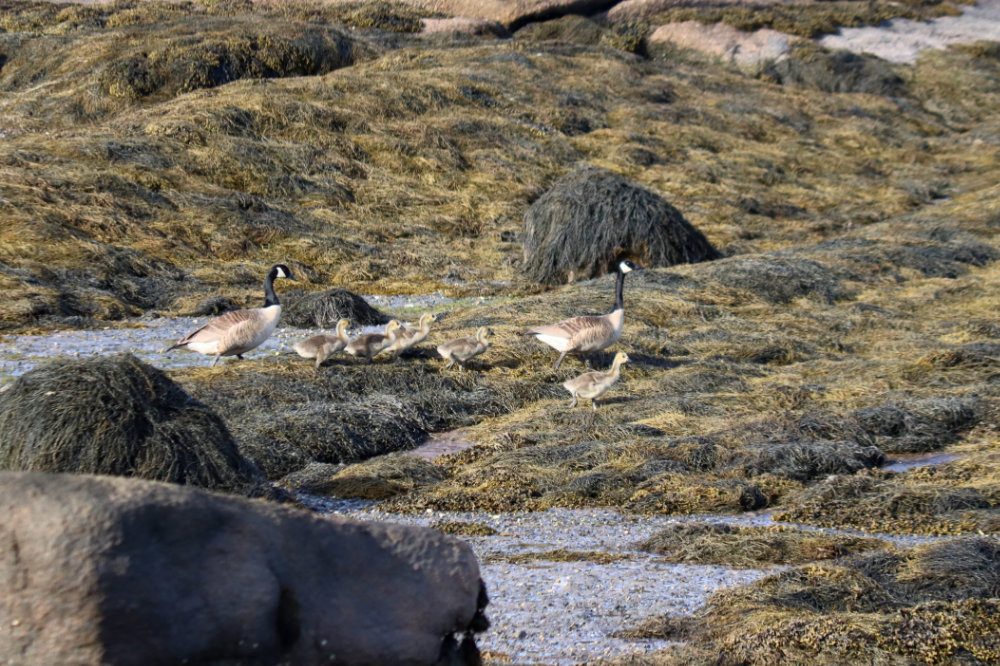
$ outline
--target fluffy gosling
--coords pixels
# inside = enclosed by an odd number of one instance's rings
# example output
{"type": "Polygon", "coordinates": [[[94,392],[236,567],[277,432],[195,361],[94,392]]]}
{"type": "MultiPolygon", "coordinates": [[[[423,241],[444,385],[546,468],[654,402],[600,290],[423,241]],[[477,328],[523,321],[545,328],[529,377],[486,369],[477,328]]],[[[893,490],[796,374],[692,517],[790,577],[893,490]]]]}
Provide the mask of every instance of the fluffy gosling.
{"type": "Polygon", "coordinates": [[[620,376],[620,366],[630,360],[626,352],[618,352],[614,358],[612,366],[608,372],[594,371],[588,372],[566,381],[562,385],[573,395],[569,408],[577,407],[579,397],[590,398],[593,410],[597,412],[597,398],[606,392],[611,386],[617,382],[620,376]]]}
{"type": "Polygon", "coordinates": [[[440,356],[449,361],[445,368],[450,369],[457,361],[460,373],[471,358],[484,353],[490,346],[486,336],[491,332],[485,327],[479,327],[475,337],[466,337],[448,341],[438,346],[437,350],[440,356]]]}
{"type": "Polygon", "coordinates": [[[338,321],[335,335],[320,334],[309,338],[294,345],[293,349],[300,357],[308,359],[315,359],[315,366],[318,370],[320,365],[333,354],[344,349],[349,341],[347,330],[350,322],[345,317],[338,321]]]}

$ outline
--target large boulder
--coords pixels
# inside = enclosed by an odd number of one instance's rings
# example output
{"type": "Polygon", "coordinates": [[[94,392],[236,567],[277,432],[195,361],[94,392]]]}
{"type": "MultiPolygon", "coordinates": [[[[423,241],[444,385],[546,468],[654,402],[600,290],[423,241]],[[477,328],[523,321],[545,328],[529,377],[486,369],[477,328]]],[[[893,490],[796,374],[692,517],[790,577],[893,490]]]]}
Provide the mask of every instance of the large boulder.
{"type": "Polygon", "coordinates": [[[627,256],[647,267],[662,267],[714,259],[721,256],[703,234],[686,221],[679,211],[658,195],[625,177],[600,167],[585,165],[576,169],[558,181],[529,208],[525,215],[522,233],[526,274],[532,279],[548,284],[596,277],[612,271],[619,257],[627,256]]]}
{"type": "Polygon", "coordinates": [[[489,625],[482,611],[487,601],[475,556],[466,544],[427,528],[326,519],[303,511],[171,485],[110,477],[0,472],[0,627],[0,662],[25,666],[171,664],[311,665],[479,663],[473,634],[489,625]]]}
{"type": "Polygon", "coordinates": [[[532,21],[546,20],[570,14],[590,15],[615,5],[618,0],[403,0],[407,4],[416,6],[429,11],[438,12],[451,16],[459,16],[483,19],[499,22],[509,29],[514,30],[532,21]]]}
{"type": "Polygon", "coordinates": [[[648,38],[648,50],[654,54],[661,45],[667,45],[671,48],[686,48],[700,51],[746,70],[757,71],[765,64],[785,57],[790,51],[792,36],[769,29],[763,29],[752,32],[745,32],[723,23],[706,25],[698,21],[685,21],[658,26],[648,38]]]}
{"type": "Polygon", "coordinates": [[[268,491],[260,469],[243,457],[224,422],[210,408],[190,396],[162,372],[127,353],[79,360],[58,360],[26,373],[0,392],[0,469],[117,475],[195,485],[221,491],[259,494],[268,491]]]}

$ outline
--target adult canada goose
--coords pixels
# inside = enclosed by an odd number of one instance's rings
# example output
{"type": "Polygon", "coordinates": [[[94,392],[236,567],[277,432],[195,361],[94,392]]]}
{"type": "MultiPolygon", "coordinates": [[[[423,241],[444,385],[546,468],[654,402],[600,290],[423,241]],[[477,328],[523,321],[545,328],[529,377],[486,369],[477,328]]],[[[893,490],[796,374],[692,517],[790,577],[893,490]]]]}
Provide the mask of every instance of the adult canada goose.
{"type": "Polygon", "coordinates": [[[384,333],[371,333],[362,335],[349,341],[343,351],[353,356],[366,357],[370,363],[375,355],[392,345],[395,341],[400,324],[399,320],[391,320],[386,327],[384,333]]]}
{"type": "Polygon", "coordinates": [[[300,356],[307,359],[316,358],[315,366],[317,370],[323,362],[334,353],[343,350],[348,343],[347,329],[350,322],[345,317],[338,321],[335,335],[322,334],[311,337],[294,345],[293,350],[300,356]]]}
{"type": "Polygon", "coordinates": [[[168,351],[179,348],[185,348],[207,355],[214,355],[212,366],[216,364],[221,356],[235,356],[242,359],[242,355],[263,343],[274,331],[281,312],[281,306],[273,288],[274,280],[278,278],[295,279],[288,267],[282,264],[277,264],[270,269],[265,279],[265,302],[263,307],[231,311],[213,319],[200,328],[186,336],[164,351],[168,351]]]}
{"type": "Polygon", "coordinates": [[[456,339],[443,343],[437,347],[438,354],[450,362],[444,367],[449,370],[457,361],[461,372],[466,362],[487,350],[489,346],[487,335],[491,332],[485,327],[479,327],[475,337],[467,337],[456,339]]]}
{"type": "Polygon", "coordinates": [[[619,262],[617,270],[616,297],[614,308],[609,314],[597,316],[576,316],[554,324],[539,327],[526,332],[561,352],[553,368],[557,371],[567,353],[588,354],[604,349],[617,341],[621,337],[624,320],[623,287],[625,275],[639,267],[627,259],[619,262]]]}
{"type": "Polygon", "coordinates": [[[428,337],[430,329],[430,322],[434,319],[434,315],[430,313],[424,313],[419,320],[418,327],[414,328],[408,327],[402,327],[397,332],[396,341],[386,350],[392,352],[391,360],[395,361],[399,353],[416,345],[423,341],[428,337]]]}
{"type": "Polygon", "coordinates": [[[572,394],[571,409],[578,404],[578,397],[590,398],[593,410],[597,411],[596,399],[608,390],[620,378],[620,366],[630,360],[625,352],[618,352],[614,358],[611,369],[607,372],[594,371],[588,372],[566,381],[562,385],[572,394]]]}

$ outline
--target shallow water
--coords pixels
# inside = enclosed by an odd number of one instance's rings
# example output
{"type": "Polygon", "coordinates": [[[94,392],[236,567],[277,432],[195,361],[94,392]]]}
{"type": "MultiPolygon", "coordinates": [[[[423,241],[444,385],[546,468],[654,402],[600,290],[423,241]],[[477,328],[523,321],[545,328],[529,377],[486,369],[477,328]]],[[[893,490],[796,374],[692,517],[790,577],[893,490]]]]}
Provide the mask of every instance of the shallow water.
{"type": "MultiPolygon", "coordinates": [[[[120,326],[98,329],[54,331],[35,335],[0,335],[0,385],[52,359],[61,358],[82,358],[129,352],[145,362],[162,369],[210,366],[213,357],[182,349],[164,352],[167,347],[208,322],[213,317],[164,317],[152,319],[147,318],[129,321],[120,326]]],[[[316,334],[333,332],[326,329],[279,328],[261,346],[245,354],[244,360],[283,354],[295,355],[292,345],[316,334]]],[[[450,302],[449,298],[434,294],[418,296],[365,296],[366,300],[379,307],[396,309],[425,308],[450,302]]],[[[351,328],[348,334],[352,336],[383,330],[382,325],[351,328]]],[[[242,362],[234,357],[225,357],[218,362],[242,362]]]]}
{"type": "Polygon", "coordinates": [[[885,465],[880,468],[885,471],[901,472],[920,467],[939,465],[954,461],[960,457],[956,454],[937,452],[924,454],[897,454],[887,460],[885,465]]]}
{"type": "Polygon", "coordinates": [[[916,21],[905,19],[892,19],[878,26],[869,26],[854,28],[841,28],[837,33],[824,36],[816,40],[818,44],[831,49],[845,49],[859,53],[867,52],[894,63],[914,63],[924,49],[942,49],[953,43],[969,43],[981,40],[1000,40],[1000,0],[979,0],[973,5],[958,5],[962,12],[960,16],[935,18],[925,21],[916,21]]]}

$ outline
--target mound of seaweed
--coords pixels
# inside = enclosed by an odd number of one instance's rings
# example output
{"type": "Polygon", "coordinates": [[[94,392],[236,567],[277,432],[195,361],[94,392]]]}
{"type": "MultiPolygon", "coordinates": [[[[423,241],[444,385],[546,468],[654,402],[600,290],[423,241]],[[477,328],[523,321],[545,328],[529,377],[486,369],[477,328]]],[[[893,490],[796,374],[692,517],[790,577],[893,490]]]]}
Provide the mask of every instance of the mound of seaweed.
{"type": "Polygon", "coordinates": [[[341,317],[349,319],[352,327],[381,325],[389,321],[389,317],[369,304],[359,295],[342,288],[336,288],[300,296],[293,292],[286,292],[283,296],[285,303],[282,314],[282,322],[287,325],[303,328],[334,328],[341,317]]]}
{"type": "Polygon", "coordinates": [[[695,564],[713,564],[754,569],[762,564],[798,564],[811,561],[834,559],[854,553],[884,548],[888,545],[880,539],[838,534],[827,534],[813,530],[804,530],[786,526],[744,527],[719,523],[675,523],[636,545],[639,549],[665,557],[668,561],[695,564]]]}
{"type": "Polygon", "coordinates": [[[693,618],[662,617],[627,633],[632,636],[685,639],[689,645],[652,659],[650,663],[667,664],[815,663],[820,664],[857,663],[994,663],[1000,656],[1000,613],[1000,546],[993,538],[968,537],[915,547],[902,552],[882,552],[843,559],[834,564],[814,564],[794,568],[736,589],[715,594],[693,618]]]}
{"type": "Polygon", "coordinates": [[[547,284],[595,277],[613,271],[616,262],[623,254],[648,267],[692,263],[714,259],[720,256],[703,234],[686,221],[679,211],[656,194],[625,177],[600,167],[585,165],[577,168],[559,180],[526,211],[522,230],[525,270],[530,279],[547,284]]]}
{"type": "Polygon", "coordinates": [[[259,470],[241,455],[225,424],[210,408],[192,398],[160,371],[128,354],[79,360],[57,361],[22,375],[0,395],[0,468],[12,470],[38,470],[51,472],[107,474],[194,485],[216,490],[256,494],[263,480],[259,470]]]}
{"type": "Polygon", "coordinates": [[[883,59],[867,54],[857,54],[844,50],[831,51],[810,45],[797,48],[786,58],[768,63],[760,76],[790,87],[807,88],[834,93],[867,93],[876,95],[893,96],[901,94],[905,91],[905,81],[883,59]]]}
{"type": "Polygon", "coordinates": [[[769,303],[787,303],[796,298],[805,297],[819,299],[828,303],[848,298],[851,294],[827,266],[814,260],[775,254],[760,255],[742,255],[725,259],[714,263],[708,275],[727,287],[748,291],[769,303]]]}
{"type": "Polygon", "coordinates": [[[287,360],[269,359],[260,363],[221,368],[213,372],[195,369],[179,373],[187,390],[227,416],[242,453],[256,463],[270,480],[280,479],[313,463],[353,463],[382,454],[411,449],[425,440],[429,432],[468,425],[482,417],[507,413],[547,392],[549,388],[526,382],[438,372],[437,364],[413,359],[406,363],[346,363],[333,372],[317,375],[310,364],[287,364],[287,360]]]}

